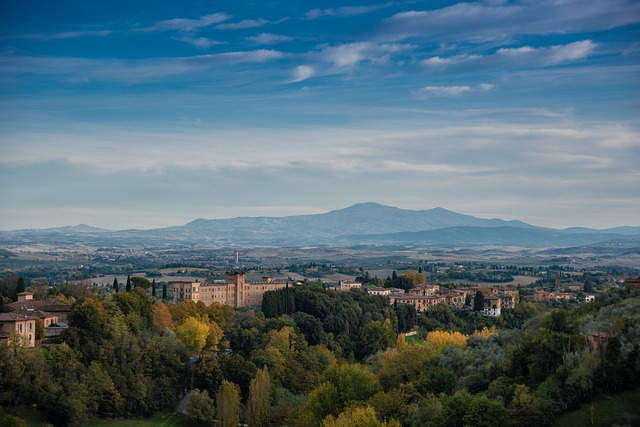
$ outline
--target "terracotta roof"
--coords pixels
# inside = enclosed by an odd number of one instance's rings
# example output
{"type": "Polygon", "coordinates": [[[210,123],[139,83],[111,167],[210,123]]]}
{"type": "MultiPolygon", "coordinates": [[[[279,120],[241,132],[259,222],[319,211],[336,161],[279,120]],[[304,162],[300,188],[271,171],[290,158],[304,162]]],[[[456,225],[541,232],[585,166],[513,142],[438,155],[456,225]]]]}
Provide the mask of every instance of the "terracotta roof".
{"type": "Polygon", "coordinates": [[[6,313],[0,313],[0,321],[8,322],[24,320],[33,319],[37,318],[38,317],[34,314],[30,313],[18,312],[10,312],[6,313]]]}

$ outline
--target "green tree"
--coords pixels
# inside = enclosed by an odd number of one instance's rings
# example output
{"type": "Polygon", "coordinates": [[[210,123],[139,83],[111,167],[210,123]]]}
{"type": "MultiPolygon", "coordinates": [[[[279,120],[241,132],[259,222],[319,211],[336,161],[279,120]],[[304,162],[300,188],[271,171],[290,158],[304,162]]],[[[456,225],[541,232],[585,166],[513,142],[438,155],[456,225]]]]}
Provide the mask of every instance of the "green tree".
{"type": "Polygon", "coordinates": [[[450,396],[443,399],[443,409],[439,416],[437,419],[436,425],[440,426],[455,427],[463,427],[465,424],[464,418],[470,407],[472,401],[472,397],[468,392],[461,390],[450,396]]]}
{"type": "Polygon", "coordinates": [[[26,288],[25,287],[25,281],[23,277],[21,276],[19,277],[18,277],[16,289],[16,294],[23,292],[25,292],[26,288]]]}
{"type": "Polygon", "coordinates": [[[237,427],[239,423],[240,405],[240,388],[235,384],[225,380],[222,383],[216,399],[216,421],[218,427],[237,427]]]}
{"type": "Polygon", "coordinates": [[[135,276],[134,277],[130,279],[133,286],[134,287],[140,287],[146,290],[147,289],[151,286],[151,282],[147,279],[143,277],[135,276]]]}
{"type": "Polygon", "coordinates": [[[473,399],[466,413],[463,418],[464,427],[506,427],[509,420],[507,410],[501,402],[497,401],[491,400],[483,396],[473,398],[473,399]]]}
{"type": "Polygon", "coordinates": [[[130,276],[127,276],[126,289],[127,292],[131,291],[132,287],[131,279],[130,276]]]}
{"type": "Polygon", "coordinates": [[[91,411],[102,417],[112,417],[117,414],[120,407],[121,400],[121,396],[116,389],[113,381],[104,367],[96,361],[92,361],[87,369],[81,373],[81,380],[86,385],[90,398],[90,407],[91,411]]]}
{"type": "Polygon", "coordinates": [[[202,391],[195,389],[190,392],[186,407],[186,411],[189,416],[202,423],[209,423],[213,420],[214,404],[213,399],[211,398],[206,390],[202,391]]]}
{"type": "Polygon", "coordinates": [[[360,331],[360,344],[358,348],[358,353],[360,357],[363,357],[391,347],[395,342],[396,336],[389,319],[382,321],[375,320],[369,322],[362,327],[360,331]]]}
{"type": "Polygon", "coordinates": [[[164,300],[168,299],[167,298],[167,287],[166,282],[164,285],[163,283],[162,298],[164,300]]]}
{"type": "Polygon", "coordinates": [[[179,340],[184,343],[188,350],[192,354],[199,354],[207,343],[207,337],[209,333],[209,326],[205,323],[193,317],[188,317],[181,325],[176,328],[176,334],[179,340]]]}
{"type": "Polygon", "coordinates": [[[117,278],[118,277],[114,277],[113,286],[112,286],[115,293],[118,293],[119,291],[119,284],[117,278]]]}
{"type": "Polygon", "coordinates": [[[406,419],[408,412],[407,402],[409,397],[402,390],[395,388],[387,392],[381,391],[374,395],[368,402],[374,408],[376,413],[380,419],[385,420],[395,419],[396,420],[402,420],[406,419]]]}
{"type": "Polygon", "coordinates": [[[250,382],[249,393],[247,404],[246,421],[249,427],[258,427],[264,425],[268,418],[271,404],[271,385],[269,373],[266,366],[256,372],[255,378],[250,382]]]}
{"type": "Polygon", "coordinates": [[[319,426],[325,417],[332,414],[338,414],[342,408],[338,391],[335,385],[329,382],[323,382],[316,389],[311,392],[308,398],[303,411],[308,415],[305,424],[313,426],[319,426]]]}
{"type": "Polygon", "coordinates": [[[209,393],[209,396],[216,396],[223,380],[224,379],[222,370],[217,358],[217,357],[210,355],[206,355],[193,366],[193,386],[198,389],[209,393]]]}
{"type": "Polygon", "coordinates": [[[156,284],[155,279],[153,279],[151,287],[152,287],[152,297],[156,298],[156,284]]]}
{"type": "Polygon", "coordinates": [[[369,400],[375,394],[382,390],[380,383],[375,375],[365,366],[358,364],[331,364],[320,377],[320,381],[327,382],[333,386],[337,393],[337,404],[329,413],[336,415],[349,405],[352,404],[369,400]]]}
{"type": "Polygon", "coordinates": [[[476,311],[481,311],[483,310],[484,302],[484,294],[480,291],[476,291],[476,293],[474,299],[473,310],[476,311]]]}
{"type": "Polygon", "coordinates": [[[0,416],[0,425],[4,427],[28,427],[27,423],[21,418],[17,416],[6,413],[1,415],[0,416]]]}

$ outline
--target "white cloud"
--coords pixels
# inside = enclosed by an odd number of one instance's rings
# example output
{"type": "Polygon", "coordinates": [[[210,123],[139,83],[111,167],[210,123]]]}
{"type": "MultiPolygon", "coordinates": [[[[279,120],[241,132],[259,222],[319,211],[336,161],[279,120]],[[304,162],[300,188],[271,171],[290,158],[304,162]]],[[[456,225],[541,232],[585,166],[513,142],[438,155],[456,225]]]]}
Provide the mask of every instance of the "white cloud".
{"type": "Polygon", "coordinates": [[[315,70],[312,66],[306,65],[303,65],[296,67],[293,73],[293,78],[290,82],[297,82],[305,80],[311,77],[315,74],[315,70]]]}
{"type": "Polygon", "coordinates": [[[323,46],[314,57],[321,62],[329,64],[336,69],[347,69],[355,66],[362,62],[381,64],[389,62],[391,54],[403,51],[414,49],[415,45],[403,44],[393,44],[389,43],[383,44],[379,44],[367,42],[355,42],[332,46],[323,46]]]}
{"type": "Polygon", "coordinates": [[[499,68],[506,69],[516,67],[531,67],[535,68],[552,66],[585,59],[595,52],[597,44],[588,39],[563,45],[557,45],[545,47],[539,47],[525,46],[509,48],[500,48],[493,54],[482,55],[472,54],[463,54],[446,57],[435,56],[426,59],[421,62],[424,66],[434,69],[442,69],[458,67],[469,67],[471,63],[477,68],[499,68]]]}
{"type": "Polygon", "coordinates": [[[456,86],[458,85],[450,86],[426,86],[414,92],[414,96],[419,99],[426,99],[434,97],[454,97],[477,91],[488,91],[494,88],[493,84],[483,83],[474,88],[468,85],[456,86]]]}
{"type": "Polygon", "coordinates": [[[66,79],[79,82],[104,81],[124,83],[146,83],[179,75],[184,75],[202,72],[214,67],[245,63],[265,63],[283,58],[284,54],[278,50],[260,49],[249,51],[239,51],[182,57],[141,59],[134,60],[92,59],[64,57],[19,57],[10,55],[0,56],[0,73],[5,74],[17,73],[22,74],[29,74],[58,75],[66,79]]]}
{"type": "Polygon", "coordinates": [[[557,65],[562,63],[582,60],[592,54],[597,45],[590,40],[585,40],[563,45],[558,45],[547,47],[536,48],[527,46],[516,48],[502,48],[497,51],[496,55],[508,58],[517,65],[534,65],[539,64],[545,66],[557,65]]]}
{"type": "Polygon", "coordinates": [[[148,31],[152,31],[175,30],[185,32],[192,32],[198,29],[207,27],[211,25],[226,21],[226,20],[231,19],[232,16],[225,13],[216,13],[203,16],[198,19],[190,19],[178,18],[160,21],[155,23],[152,27],[144,29],[148,31]]]}
{"type": "MultiPolygon", "coordinates": [[[[6,205],[28,207],[39,203],[53,207],[97,207],[104,204],[113,188],[118,188],[119,205],[132,209],[144,206],[172,213],[170,204],[186,206],[193,212],[214,200],[224,200],[228,206],[235,192],[259,204],[264,197],[273,205],[286,198],[307,201],[309,185],[315,184],[314,200],[327,196],[331,203],[352,203],[369,200],[381,201],[417,197],[418,208],[433,207],[433,203],[466,213],[516,205],[529,215],[537,215],[536,204],[545,199],[544,208],[555,216],[586,208],[609,204],[625,210],[633,202],[637,208],[637,167],[634,155],[640,147],[640,134],[636,128],[614,124],[594,125],[588,121],[568,124],[566,119],[541,118],[538,125],[525,120],[515,124],[483,119],[482,124],[426,122],[414,123],[412,128],[390,132],[384,123],[363,127],[252,128],[248,127],[173,128],[159,126],[154,132],[97,127],[70,130],[69,126],[0,136],[3,155],[0,159],[0,170],[6,179],[0,193],[6,205]],[[564,210],[556,210],[555,203],[570,203],[575,200],[583,200],[564,210]],[[162,204],[157,195],[170,195],[171,203],[162,204]],[[15,203],[26,198],[32,201],[26,204],[15,203]],[[44,180],[50,184],[45,191],[41,184],[44,180]],[[28,182],[38,182],[34,188],[28,188],[28,182]]],[[[517,212],[504,209],[501,214],[518,217],[517,212]]],[[[84,218],[73,221],[101,225],[84,218]]],[[[616,210],[615,221],[623,221],[616,210]]]]}
{"type": "Polygon", "coordinates": [[[422,61],[422,64],[429,66],[442,67],[455,66],[468,63],[473,61],[477,61],[483,58],[483,56],[475,54],[471,55],[467,54],[461,54],[445,58],[438,56],[428,58],[422,61]]]}
{"type": "Polygon", "coordinates": [[[179,40],[189,44],[197,48],[201,49],[205,49],[215,45],[220,45],[226,43],[203,37],[199,37],[185,36],[179,39],[179,40]]]}
{"type": "Polygon", "coordinates": [[[259,19],[249,19],[240,21],[235,23],[221,24],[216,26],[216,29],[225,30],[231,30],[244,29],[255,28],[263,26],[269,22],[261,18],[259,19]]]}
{"type": "Polygon", "coordinates": [[[358,42],[356,43],[345,44],[333,47],[327,47],[322,50],[322,56],[324,60],[331,63],[337,67],[347,67],[355,65],[359,62],[367,58],[367,53],[371,52],[372,45],[366,42],[358,42]]]}
{"type": "Polygon", "coordinates": [[[293,40],[293,38],[285,35],[281,35],[268,33],[262,33],[256,36],[247,37],[246,39],[254,43],[262,45],[276,44],[281,43],[287,42],[293,40]]]}
{"type": "Polygon", "coordinates": [[[640,3],[630,0],[611,0],[604,2],[597,0],[550,0],[534,1],[522,0],[509,4],[497,2],[479,3],[459,3],[444,8],[426,11],[411,11],[399,13],[383,21],[378,30],[379,37],[383,39],[399,40],[415,37],[436,39],[440,42],[463,41],[484,41],[508,38],[514,36],[532,34],[561,34],[614,28],[640,22],[640,3]]]}
{"type": "Polygon", "coordinates": [[[369,13],[386,8],[391,7],[394,3],[386,3],[381,5],[369,6],[351,6],[335,8],[331,8],[321,9],[317,8],[308,11],[305,15],[306,19],[312,20],[327,16],[330,17],[344,17],[360,15],[369,13]]]}

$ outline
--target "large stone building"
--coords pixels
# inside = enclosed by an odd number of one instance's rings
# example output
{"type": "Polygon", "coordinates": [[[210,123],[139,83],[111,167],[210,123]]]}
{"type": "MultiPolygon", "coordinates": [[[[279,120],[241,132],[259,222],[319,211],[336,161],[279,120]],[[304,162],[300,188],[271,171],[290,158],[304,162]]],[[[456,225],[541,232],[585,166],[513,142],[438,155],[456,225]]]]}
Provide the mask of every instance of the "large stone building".
{"type": "Polygon", "coordinates": [[[271,277],[263,277],[261,282],[251,282],[247,281],[244,272],[228,272],[226,275],[226,280],[209,282],[172,282],[173,295],[174,299],[182,301],[192,301],[196,302],[201,301],[208,306],[215,302],[227,305],[235,308],[255,306],[260,306],[265,292],[281,289],[287,286],[288,281],[275,279],[271,277]]]}

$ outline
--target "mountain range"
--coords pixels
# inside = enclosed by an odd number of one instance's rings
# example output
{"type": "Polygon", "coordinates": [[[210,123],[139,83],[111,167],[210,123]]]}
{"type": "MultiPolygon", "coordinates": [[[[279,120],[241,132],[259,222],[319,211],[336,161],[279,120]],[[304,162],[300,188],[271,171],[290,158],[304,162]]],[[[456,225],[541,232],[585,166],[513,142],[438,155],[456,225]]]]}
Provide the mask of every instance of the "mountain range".
{"type": "Polygon", "coordinates": [[[0,231],[0,245],[17,245],[43,243],[61,246],[76,245],[99,246],[163,246],[176,245],[303,246],[308,245],[329,246],[378,245],[473,246],[489,245],[531,247],[566,247],[586,245],[620,239],[640,240],[640,227],[620,227],[604,230],[584,228],[555,229],[538,227],[519,221],[507,221],[500,219],[484,219],[458,213],[441,208],[417,211],[397,208],[374,203],[362,203],[321,214],[278,217],[241,217],[226,219],[198,219],[181,226],[144,230],[109,230],[92,227],[84,224],[57,228],[0,231]]]}

